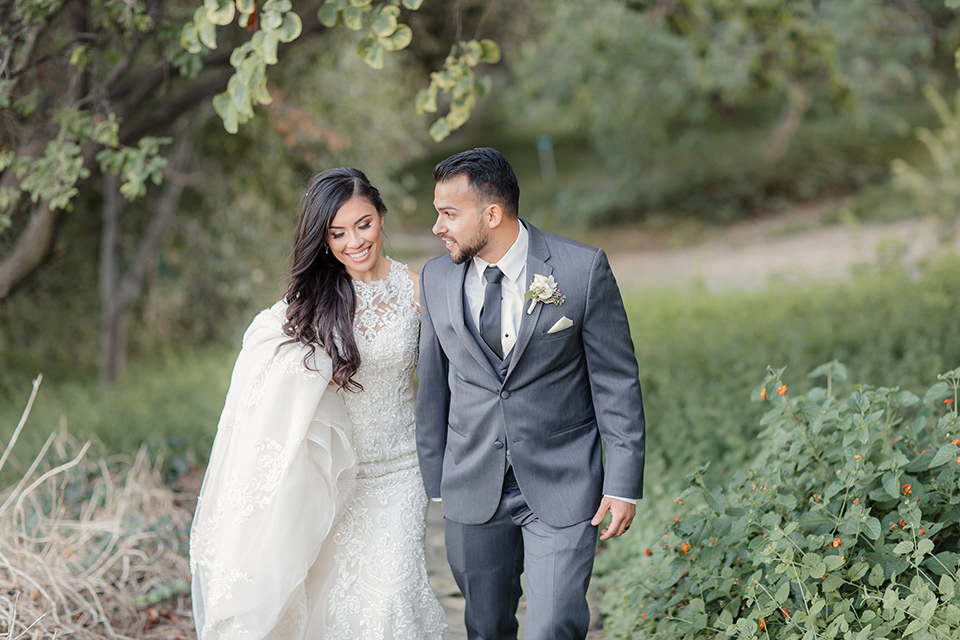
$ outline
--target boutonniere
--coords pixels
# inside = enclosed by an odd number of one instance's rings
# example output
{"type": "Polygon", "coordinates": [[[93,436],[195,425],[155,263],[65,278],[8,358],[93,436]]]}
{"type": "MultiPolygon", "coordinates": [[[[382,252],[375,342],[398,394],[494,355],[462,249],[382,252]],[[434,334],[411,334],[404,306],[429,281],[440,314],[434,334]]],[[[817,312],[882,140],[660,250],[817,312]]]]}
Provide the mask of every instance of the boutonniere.
{"type": "Polygon", "coordinates": [[[558,305],[562,305],[565,300],[565,296],[560,293],[556,281],[552,275],[547,276],[535,274],[532,282],[525,295],[525,300],[531,300],[527,310],[527,314],[531,313],[538,302],[548,303],[558,305]]]}

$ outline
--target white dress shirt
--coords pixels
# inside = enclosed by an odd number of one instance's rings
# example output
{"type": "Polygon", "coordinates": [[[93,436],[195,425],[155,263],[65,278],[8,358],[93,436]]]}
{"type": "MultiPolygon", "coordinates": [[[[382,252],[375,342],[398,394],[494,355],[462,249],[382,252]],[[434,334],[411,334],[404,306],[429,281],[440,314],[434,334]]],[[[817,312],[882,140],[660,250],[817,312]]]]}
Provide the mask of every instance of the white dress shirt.
{"type": "MultiPolygon", "coordinates": [[[[505,274],[500,284],[502,297],[501,308],[501,347],[505,358],[516,344],[521,319],[525,293],[526,269],[529,241],[529,234],[521,222],[516,240],[500,260],[495,265],[505,274]]],[[[485,268],[492,263],[475,256],[468,268],[464,285],[468,308],[476,327],[480,327],[479,318],[483,304],[486,281],[483,276],[485,268]]]]}

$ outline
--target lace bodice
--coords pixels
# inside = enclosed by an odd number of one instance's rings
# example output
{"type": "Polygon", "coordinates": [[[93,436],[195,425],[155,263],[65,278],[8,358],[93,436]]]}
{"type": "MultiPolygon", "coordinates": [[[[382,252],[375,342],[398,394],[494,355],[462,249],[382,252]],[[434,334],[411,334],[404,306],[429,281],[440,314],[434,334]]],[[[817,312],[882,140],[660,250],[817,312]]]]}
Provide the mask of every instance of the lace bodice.
{"type": "Polygon", "coordinates": [[[417,345],[419,330],[419,308],[414,296],[413,283],[404,265],[393,260],[386,278],[368,283],[354,280],[357,302],[354,331],[361,359],[361,365],[354,379],[362,385],[363,392],[342,392],[353,429],[353,442],[360,466],[359,475],[381,475],[394,469],[395,464],[406,464],[415,453],[414,418],[412,379],[417,360],[417,345]]]}

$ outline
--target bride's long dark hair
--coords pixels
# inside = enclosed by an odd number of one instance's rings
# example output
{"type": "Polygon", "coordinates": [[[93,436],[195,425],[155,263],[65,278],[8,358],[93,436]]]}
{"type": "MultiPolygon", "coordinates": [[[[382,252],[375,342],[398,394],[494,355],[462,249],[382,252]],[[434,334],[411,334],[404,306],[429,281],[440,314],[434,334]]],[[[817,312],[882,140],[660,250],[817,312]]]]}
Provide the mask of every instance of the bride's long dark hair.
{"type": "Polygon", "coordinates": [[[317,346],[321,346],[332,360],[332,382],[345,390],[362,388],[353,378],[360,365],[360,355],[353,333],[356,299],[352,281],[344,266],[330,251],[328,241],[331,222],[341,207],[353,197],[360,198],[371,204],[382,218],[387,211],[378,191],[361,171],[351,168],[336,168],[324,171],[313,177],[305,196],[296,231],[293,255],[293,264],[285,297],[287,304],[287,321],[282,328],[290,343],[297,342],[309,348],[303,364],[309,368],[317,346]]]}

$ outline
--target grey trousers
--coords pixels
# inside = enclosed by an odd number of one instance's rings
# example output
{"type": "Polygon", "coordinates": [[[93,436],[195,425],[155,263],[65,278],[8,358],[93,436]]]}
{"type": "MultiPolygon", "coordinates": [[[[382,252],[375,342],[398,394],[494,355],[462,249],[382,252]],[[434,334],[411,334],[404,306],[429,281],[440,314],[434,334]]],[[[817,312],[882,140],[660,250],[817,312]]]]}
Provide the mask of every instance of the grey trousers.
{"type": "Polygon", "coordinates": [[[520,574],[526,572],[526,597],[525,640],[584,640],[589,626],[589,611],[586,594],[592,570],[598,529],[588,520],[569,527],[557,528],[540,521],[527,505],[516,482],[512,468],[507,469],[499,508],[490,521],[480,525],[467,525],[445,520],[445,536],[448,560],[457,583],[465,598],[465,620],[469,640],[516,640],[518,631],[516,613],[521,592],[520,574]]]}

